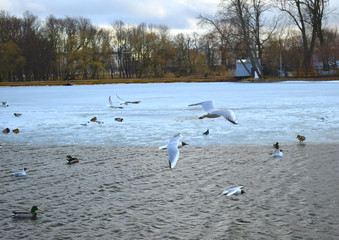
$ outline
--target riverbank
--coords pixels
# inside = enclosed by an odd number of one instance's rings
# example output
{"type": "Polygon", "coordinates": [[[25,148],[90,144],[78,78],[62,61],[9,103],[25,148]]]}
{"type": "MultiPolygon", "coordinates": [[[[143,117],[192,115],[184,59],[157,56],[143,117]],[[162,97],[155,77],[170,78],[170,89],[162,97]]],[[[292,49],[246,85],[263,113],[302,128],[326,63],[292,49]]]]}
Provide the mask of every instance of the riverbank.
{"type": "Polygon", "coordinates": [[[171,78],[144,78],[140,79],[138,78],[124,79],[120,78],[112,79],[98,79],[76,80],[62,81],[58,80],[54,81],[34,81],[12,82],[0,82],[0,87],[17,86],[61,86],[84,85],[109,84],[124,84],[163,83],[188,82],[254,82],[258,83],[269,82],[292,81],[327,81],[338,80],[339,78],[338,76],[328,76],[324,77],[282,77],[268,78],[257,80],[251,78],[243,79],[238,79],[227,77],[193,77],[171,78]]]}

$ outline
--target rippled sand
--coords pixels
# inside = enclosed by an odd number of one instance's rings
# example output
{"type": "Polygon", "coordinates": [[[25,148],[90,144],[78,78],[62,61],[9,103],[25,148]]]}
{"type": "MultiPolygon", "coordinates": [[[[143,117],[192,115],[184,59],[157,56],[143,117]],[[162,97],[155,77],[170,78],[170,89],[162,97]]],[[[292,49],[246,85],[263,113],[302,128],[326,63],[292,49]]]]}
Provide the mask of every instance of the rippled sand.
{"type": "Polygon", "coordinates": [[[282,146],[284,157],[280,160],[269,155],[275,150],[270,146],[227,146],[199,147],[189,146],[182,149],[180,158],[174,170],[168,169],[167,152],[153,147],[46,146],[3,146],[0,150],[1,181],[0,196],[0,239],[7,239],[162,239],[339,239],[339,180],[338,170],[339,144],[311,144],[282,146]],[[16,219],[11,216],[11,210],[30,209],[32,205],[36,205],[44,212],[35,219],[16,219]],[[225,188],[244,184],[246,195],[227,197],[219,195],[225,188]],[[72,165],[66,165],[66,156],[69,154],[80,158],[80,163],[72,165]],[[14,177],[9,173],[21,170],[24,166],[29,169],[26,177],[14,177]]]}

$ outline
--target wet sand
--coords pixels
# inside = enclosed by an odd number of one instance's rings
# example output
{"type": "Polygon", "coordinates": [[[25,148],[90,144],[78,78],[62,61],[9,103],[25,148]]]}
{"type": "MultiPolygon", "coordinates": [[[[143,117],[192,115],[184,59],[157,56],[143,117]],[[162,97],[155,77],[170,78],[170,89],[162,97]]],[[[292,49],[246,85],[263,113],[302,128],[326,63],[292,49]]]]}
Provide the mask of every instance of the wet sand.
{"type": "Polygon", "coordinates": [[[1,187],[0,209],[1,239],[169,239],[339,239],[339,173],[339,144],[297,144],[281,146],[285,153],[282,159],[271,157],[274,150],[272,146],[216,146],[206,147],[188,146],[181,149],[180,159],[174,169],[168,169],[167,152],[154,147],[51,146],[25,146],[3,145],[0,151],[0,170],[1,187]],[[11,211],[29,209],[35,204],[44,212],[34,220],[28,219],[23,220],[12,218],[11,211]],[[239,196],[224,197],[219,195],[224,189],[242,184],[246,193],[239,196]],[[12,177],[11,172],[21,170],[24,166],[28,168],[27,177],[12,177]],[[79,163],[72,165],[66,164],[66,156],[69,154],[80,159],[79,163]]]}

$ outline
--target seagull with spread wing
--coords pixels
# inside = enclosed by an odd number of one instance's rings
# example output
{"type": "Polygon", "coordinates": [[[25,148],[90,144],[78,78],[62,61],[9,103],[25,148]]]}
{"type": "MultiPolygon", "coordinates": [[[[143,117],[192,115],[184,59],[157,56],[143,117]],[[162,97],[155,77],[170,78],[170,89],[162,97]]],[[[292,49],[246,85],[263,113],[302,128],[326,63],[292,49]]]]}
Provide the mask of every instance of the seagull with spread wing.
{"type": "Polygon", "coordinates": [[[120,105],[137,104],[138,104],[142,101],[125,101],[122,99],[117,95],[116,95],[120,102],[120,105]]]}
{"type": "Polygon", "coordinates": [[[198,118],[200,119],[206,118],[216,118],[221,116],[233,124],[238,124],[237,116],[235,114],[232,110],[226,109],[216,109],[214,105],[214,101],[213,100],[207,101],[206,101],[194,104],[187,105],[190,106],[196,106],[201,105],[202,109],[207,113],[198,118]]]}
{"type": "Polygon", "coordinates": [[[107,105],[111,108],[116,108],[123,109],[123,107],[119,106],[114,106],[111,99],[111,96],[109,96],[109,105],[107,105]]]}
{"type": "Polygon", "coordinates": [[[180,142],[182,135],[179,133],[172,138],[166,146],[163,146],[158,149],[160,149],[165,150],[163,149],[167,149],[169,158],[169,166],[171,169],[174,168],[179,158],[179,148],[188,144],[184,142],[180,142]]]}

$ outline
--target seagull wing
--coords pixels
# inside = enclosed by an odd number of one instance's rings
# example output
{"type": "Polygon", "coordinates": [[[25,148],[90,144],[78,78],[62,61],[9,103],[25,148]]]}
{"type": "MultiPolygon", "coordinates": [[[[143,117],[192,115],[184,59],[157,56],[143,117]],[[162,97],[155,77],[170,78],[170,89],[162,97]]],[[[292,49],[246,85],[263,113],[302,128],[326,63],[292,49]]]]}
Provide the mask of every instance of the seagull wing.
{"type": "Polygon", "coordinates": [[[113,106],[111,98],[111,96],[109,96],[109,105],[112,106],[113,106]]]}
{"type": "Polygon", "coordinates": [[[120,104],[127,104],[127,102],[126,102],[117,95],[116,95],[120,102],[120,104]]]}
{"type": "Polygon", "coordinates": [[[168,146],[167,144],[167,149],[169,157],[169,162],[170,168],[174,168],[179,158],[179,150],[178,148],[179,142],[182,137],[182,136],[180,133],[176,135],[170,140],[168,146]]]}
{"type": "Polygon", "coordinates": [[[214,105],[214,101],[212,100],[208,100],[210,101],[199,102],[201,103],[191,104],[187,106],[196,106],[201,105],[202,109],[206,112],[209,113],[213,111],[216,111],[216,109],[214,105]]]}
{"type": "Polygon", "coordinates": [[[179,158],[179,152],[178,145],[173,142],[174,143],[170,143],[167,147],[167,149],[169,157],[169,162],[170,168],[174,168],[179,158]]]}
{"type": "Polygon", "coordinates": [[[224,117],[227,120],[234,124],[238,124],[237,116],[236,115],[233,111],[228,109],[223,109],[225,110],[216,110],[209,113],[216,114],[217,114],[224,117]]]}

